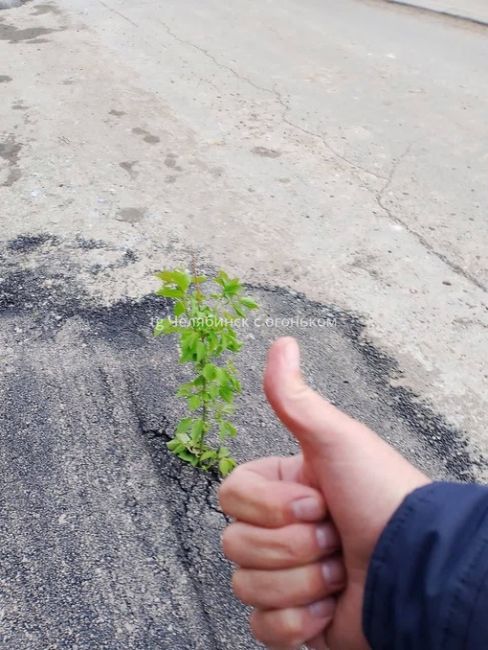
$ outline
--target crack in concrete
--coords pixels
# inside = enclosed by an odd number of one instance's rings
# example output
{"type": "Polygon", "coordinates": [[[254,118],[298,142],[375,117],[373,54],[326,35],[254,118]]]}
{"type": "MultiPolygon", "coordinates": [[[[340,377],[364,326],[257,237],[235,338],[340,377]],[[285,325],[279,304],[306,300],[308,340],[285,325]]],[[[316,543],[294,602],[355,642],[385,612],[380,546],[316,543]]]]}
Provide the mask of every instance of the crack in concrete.
{"type": "MultiPolygon", "coordinates": [[[[212,503],[211,493],[213,485],[218,478],[217,474],[206,475],[194,470],[190,474],[182,475],[182,465],[178,459],[173,458],[174,462],[170,462],[165,465],[166,476],[173,484],[176,489],[171,490],[169,495],[168,510],[178,544],[176,554],[181,566],[189,580],[197,597],[203,625],[213,648],[221,650],[221,645],[216,637],[212,622],[212,616],[207,606],[205,587],[197,570],[199,563],[198,550],[194,544],[194,539],[202,534],[201,522],[196,520],[192,511],[192,503],[196,501],[199,512],[204,505],[228,521],[227,517],[212,503]]],[[[160,425],[156,427],[147,425],[139,410],[131,390],[129,389],[129,396],[140,433],[150,441],[168,441],[172,439],[172,435],[168,432],[169,420],[163,415],[160,425]]],[[[171,454],[166,450],[171,459],[171,454]]]]}
{"type": "MultiPolygon", "coordinates": [[[[159,22],[169,36],[183,45],[191,47],[205,56],[218,68],[228,71],[237,79],[260,91],[272,96],[282,108],[281,121],[290,127],[318,140],[336,159],[341,161],[355,172],[362,172],[385,182],[382,188],[374,194],[377,204],[389,219],[401,226],[420,243],[423,248],[443,262],[453,272],[463,277],[486,294],[488,291],[487,287],[473,275],[442,253],[433,248],[424,236],[414,230],[403,220],[392,212],[384,203],[384,197],[393,180],[395,174],[401,162],[409,153],[413,143],[409,144],[405,151],[393,165],[388,176],[381,175],[354,162],[338,152],[328,141],[323,134],[306,128],[292,121],[287,117],[291,109],[289,102],[285,101],[282,93],[275,88],[267,88],[256,83],[251,79],[238,73],[235,69],[221,62],[205,48],[178,36],[166,22],[159,20],[159,22]]],[[[102,5],[134,26],[140,26],[121,12],[111,7],[102,0],[98,0],[102,5]]],[[[412,6],[404,3],[387,0],[389,4],[412,6]]],[[[365,186],[368,191],[372,193],[371,189],[365,186]]]]}
{"type": "Polygon", "coordinates": [[[376,202],[380,208],[390,220],[401,226],[420,243],[423,248],[443,262],[451,271],[467,280],[485,293],[488,292],[487,287],[477,278],[444,254],[435,249],[423,235],[411,228],[409,224],[394,213],[384,202],[385,196],[393,181],[395,175],[400,165],[410,152],[415,143],[413,142],[407,146],[405,150],[394,163],[383,187],[375,195],[376,202]]]}
{"type": "Polygon", "coordinates": [[[221,646],[217,639],[213,628],[211,614],[206,605],[207,601],[204,586],[195,570],[198,565],[198,551],[195,559],[195,547],[191,542],[201,531],[199,525],[195,525],[190,509],[190,503],[196,494],[199,480],[198,476],[193,475],[193,480],[191,486],[185,485],[179,474],[179,466],[175,472],[170,471],[168,474],[171,480],[175,481],[183,497],[173,509],[173,529],[179,543],[177,554],[197,596],[204,625],[213,648],[220,648],[221,646]]]}
{"type": "Polygon", "coordinates": [[[334,157],[343,162],[355,172],[362,172],[381,180],[385,180],[384,176],[373,171],[361,165],[350,160],[335,149],[322,134],[306,128],[293,122],[287,118],[287,114],[291,110],[289,105],[283,102],[281,103],[284,108],[284,111],[281,117],[283,122],[291,127],[319,140],[322,144],[334,157]]]}
{"type": "Polygon", "coordinates": [[[194,48],[205,56],[218,67],[229,72],[237,79],[246,83],[255,89],[270,95],[275,99],[282,108],[281,120],[289,126],[319,140],[326,149],[332,153],[334,157],[340,160],[350,167],[354,169],[383,180],[386,178],[350,160],[346,157],[338,152],[325,138],[322,134],[313,131],[291,121],[287,116],[291,108],[288,102],[283,98],[283,94],[275,88],[269,88],[258,84],[248,77],[241,75],[233,68],[225,64],[220,61],[206,49],[188,40],[183,39],[173,32],[169,25],[163,21],[158,21],[170,37],[182,44],[194,48]]]}
{"type": "Polygon", "coordinates": [[[99,3],[111,12],[117,15],[135,27],[138,28],[140,27],[137,23],[121,12],[114,8],[109,5],[102,0],[99,0],[99,3]]]}
{"type": "Polygon", "coordinates": [[[335,158],[343,162],[355,171],[360,171],[386,182],[375,196],[377,204],[390,219],[403,227],[428,251],[446,264],[452,271],[466,279],[486,293],[488,288],[474,276],[431,246],[427,239],[413,229],[391,211],[384,203],[383,199],[386,192],[391,185],[395,174],[400,164],[410,151],[414,143],[409,144],[405,151],[393,165],[387,178],[351,161],[336,150],[326,139],[323,135],[292,122],[287,116],[291,109],[289,103],[284,100],[282,93],[275,88],[271,89],[257,84],[247,77],[241,75],[231,67],[218,61],[208,50],[191,42],[177,36],[165,22],[159,21],[168,34],[174,39],[184,45],[190,46],[203,54],[219,68],[227,70],[238,79],[265,93],[272,95],[283,109],[281,120],[289,126],[319,140],[325,148],[333,154],[335,158]]]}
{"type": "MultiPolygon", "coordinates": [[[[385,176],[377,173],[359,164],[352,161],[335,149],[322,134],[306,128],[290,120],[287,116],[291,109],[289,103],[284,100],[282,93],[275,88],[272,89],[258,84],[248,77],[241,75],[233,68],[221,62],[205,48],[178,36],[165,21],[158,20],[159,23],[170,37],[183,45],[191,47],[201,53],[213,63],[218,68],[228,71],[238,80],[248,84],[255,89],[270,95],[275,99],[282,108],[281,121],[290,127],[316,139],[337,159],[344,163],[353,170],[362,172],[381,180],[386,180],[385,176]]],[[[99,0],[100,4],[132,25],[139,28],[138,24],[120,11],[110,6],[103,0],[99,0]]],[[[215,87],[214,83],[206,79],[205,82],[215,87]]]]}
{"type": "MultiPolygon", "coordinates": [[[[212,489],[216,483],[220,482],[220,476],[216,470],[211,470],[207,473],[204,473],[203,470],[194,470],[199,473],[200,478],[205,481],[205,490],[203,494],[205,501],[207,507],[224,519],[229,524],[231,520],[214,502],[212,498],[212,489]]],[[[152,428],[145,426],[139,418],[138,426],[142,434],[148,436],[152,439],[156,438],[165,440],[167,442],[173,440],[173,436],[167,432],[169,422],[166,418],[161,427],[157,428],[152,428]]],[[[178,483],[181,490],[188,494],[188,488],[177,476],[173,477],[178,483]]],[[[135,409],[135,402],[133,401],[135,409]]]]}

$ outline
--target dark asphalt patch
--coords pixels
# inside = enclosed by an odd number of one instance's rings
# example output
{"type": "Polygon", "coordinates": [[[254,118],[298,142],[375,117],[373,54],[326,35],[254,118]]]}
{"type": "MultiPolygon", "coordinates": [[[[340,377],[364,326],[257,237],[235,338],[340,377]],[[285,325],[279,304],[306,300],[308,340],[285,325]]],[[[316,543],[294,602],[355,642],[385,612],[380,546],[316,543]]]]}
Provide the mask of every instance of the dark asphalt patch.
{"type": "MultiPolygon", "coordinates": [[[[247,611],[231,597],[230,568],[221,555],[219,541],[225,521],[216,504],[216,478],[194,472],[168,454],[165,445],[183,408],[173,395],[186,370],[176,363],[176,352],[170,339],[153,339],[151,323],[169,309],[165,301],[150,296],[137,300],[122,300],[107,306],[91,298],[83,279],[93,275],[93,256],[104,253],[104,243],[90,240],[62,241],[48,235],[24,235],[0,247],[0,335],[1,339],[0,416],[0,603],[4,613],[0,634],[0,646],[17,650],[48,648],[109,649],[248,650],[258,647],[247,631],[247,611]]],[[[239,402],[239,436],[233,449],[239,461],[270,453],[289,454],[297,447],[274,419],[261,394],[261,373],[269,341],[282,334],[295,334],[302,345],[306,373],[312,383],[338,405],[375,428],[415,462],[437,476],[471,479],[473,465],[462,436],[405,389],[389,385],[399,370],[394,363],[364,340],[361,320],[336,308],[311,302],[286,290],[251,286],[250,291],[262,305],[258,323],[241,331],[247,350],[238,358],[245,388],[239,402]],[[265,318],[327,318],[332,326],[311,328],[265,327],[265,318]]],[[[138,256],[122,248],[108,269],[124,264],[127,271],[138,256]]]]}

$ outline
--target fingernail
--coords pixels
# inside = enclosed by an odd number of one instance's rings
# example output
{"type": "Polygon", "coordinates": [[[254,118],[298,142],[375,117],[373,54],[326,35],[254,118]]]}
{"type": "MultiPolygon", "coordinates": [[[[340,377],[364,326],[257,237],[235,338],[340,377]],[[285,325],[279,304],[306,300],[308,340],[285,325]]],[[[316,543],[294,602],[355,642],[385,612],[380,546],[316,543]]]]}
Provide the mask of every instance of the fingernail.
{"type": "Polygon", "coordinates": [[[315,533],[316,533],[316,538],[318,546],[321,550],[325,550],[333,548],[333,541],[330,532],[329,528],[326,526],[317,526],[315,533]]]}
{"type": "Polygon", "coordinates": [[[331,598],[315,602],[309,605],[307,609],[312,616],[318,618],[325,618],[329,617],[333,614],[335,607],[335,600],[331,598]]]}
{"type": "Polygon", "coordinates": [[[298,520],[305,521],[316,521],[323,516],[323,509],[321,503],[314,497],[303,497],[292,502],[291,507],[294,515],[298,520]]]}
{"type": "Polygon", "coordinates": [[[330,561],[322,564],[322,572],[326,582],[329,586],[334,585],[340,584],[344,581],[345,577],[345,571],[342,563],[338,561],[330,561]]]}

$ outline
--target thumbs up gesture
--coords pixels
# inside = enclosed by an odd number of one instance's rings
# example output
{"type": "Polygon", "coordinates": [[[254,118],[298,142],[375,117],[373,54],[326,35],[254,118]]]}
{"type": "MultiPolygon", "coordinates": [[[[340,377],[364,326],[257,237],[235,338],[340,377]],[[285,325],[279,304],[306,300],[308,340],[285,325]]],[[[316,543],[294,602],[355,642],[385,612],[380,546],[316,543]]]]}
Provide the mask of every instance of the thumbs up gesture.
{"type": "Polygon", "coordinates": [[[279,418],[300,443],[302,453],[294,457],[269,457],[240,466],[222,485],[220,495],[221,509],[236,520],[224,531],[223,542],[224,552],[237,566],[233,580],[234,592],[243,602],[254,607],[251,623],[255,637],[273,649],[296,650],[304,643],[317,650],[362,650],[368,648],[361,624],[364,589],[370,558],[381,533],[398,506],[411,491],[430,481],[373,432],[337,409],[306,385],[301,375],[299,351],[296,341],[288,337],[277,340],[269,351],[264,380],[264,389],[269,402],[279,418]]]}

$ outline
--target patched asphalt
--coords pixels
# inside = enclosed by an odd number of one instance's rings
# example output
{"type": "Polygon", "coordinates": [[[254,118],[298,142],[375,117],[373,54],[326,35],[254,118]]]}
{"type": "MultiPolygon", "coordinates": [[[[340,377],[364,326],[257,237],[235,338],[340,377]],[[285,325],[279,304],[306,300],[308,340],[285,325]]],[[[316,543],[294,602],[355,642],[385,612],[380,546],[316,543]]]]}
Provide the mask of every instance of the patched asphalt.
{"type": "MultiPolygon", "coordinates": [[[[170,455],[165,445],[184,406],[173,395],[186,370],[177,364],[174,341],[152,338],[152,322],[168,310],[164,300],[149,296],[106,304],[86,290],[85,278],[105,282],[90,253],[105,249],[103,241],[64,240],[47,235],[26,235],[2,244],[0,251],[0,393],[0,608],[1,614],[0,647],[18,650],[66,648],[84,650],[97,648],[242,650],[260,647],[249,637],[246,609],[233,599],[230,589],[230,567],[220,552],[220,537],[225,521],[216,501],[217,478],[192,471],[170,455]]],[[[417,396],[402,387],[400,368],[365,339],[360,319],[333,306],[309,302],[302,296],[278,287],[248,287],[261,306],[258,322],[241,330],[246,347],[237,360],[245,388],[237,403],[239,436],[232,448],[239,462],[269,453],[291,454],[296,444],[275,420],[261,393],[261,376],[266,351],[274,337],[285,334],[296,335],[302,346],[305,372],[314,386],[351,414],[362,419],[433,476],[471,480],[482,460],[470,454],[463,433],[455,430],[417,396]],[[298,328],[292,323],[267,328],[266,319],[323,319],[324,326],[298,328]]],[[[111,265],[130,268],[138,256],[131,250],[120,250],[111,265]]]]}

